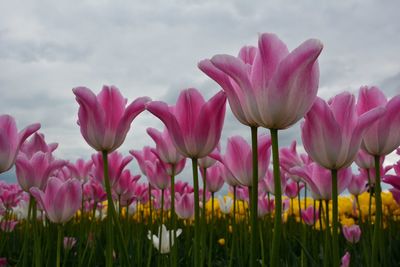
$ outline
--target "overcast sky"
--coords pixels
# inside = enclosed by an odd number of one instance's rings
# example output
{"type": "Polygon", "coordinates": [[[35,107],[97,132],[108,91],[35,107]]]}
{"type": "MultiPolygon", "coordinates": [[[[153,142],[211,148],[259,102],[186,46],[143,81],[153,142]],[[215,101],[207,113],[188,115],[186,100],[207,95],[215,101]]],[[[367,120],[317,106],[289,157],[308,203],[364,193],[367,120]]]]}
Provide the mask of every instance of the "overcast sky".
{"type": "MultiPolygon", "coordinates": [[[[197,87],[208,99],[221,89],[197,68],[197,61],[222,53],[235,55],[243,45],[256,45],[258,34],[264,32],[275,32],[292,50],[308,38],[319,38],[324,44],[324,49],[320,57],[320,82],[319,97],[328,98],[345,90],[356,93],[360,85],[378,85],[388,97],[400,93],[400,26],[398,18],[400,2],[395,0],[370,1],[366,0],[354,1],[208,1],[204,0],[166,1],[108,1],[102,0],[80,1],[1,1],[0,32],[0,114],[8,113],[16,118],[19,128],[34,122],[40,122],[47,141],[60,143],[56,156],[75,161],[79,157],[89,158],[94,151],[85,143],[76,124],[78,106],[70,89],[79,85],[87,86],[97,93],[103,84],[116,85],[130,102],[137,97],[146,95],[155,100],[163,100],[173,104],[182,88],[197,87]]],[[[129,149],[140,149],[146,144],[154,144],[144,131],[150,126],[162,129],[162,123],[145,111],[135,121],[121,150],[125,155],[129,149]]],[[[249,129],[238,123],[228,109],[222,140],[223,148],[227,137],[238,133],[249,139],[249,129]]],[[[280,133],[281,145],[287,145],[294,139],[300,142],[299,126],[280,133]]],[[[129,166],[135,170],[135,162],[129,166]]],[[[189,175],[187,170],[183,176],[189,175]]]]}

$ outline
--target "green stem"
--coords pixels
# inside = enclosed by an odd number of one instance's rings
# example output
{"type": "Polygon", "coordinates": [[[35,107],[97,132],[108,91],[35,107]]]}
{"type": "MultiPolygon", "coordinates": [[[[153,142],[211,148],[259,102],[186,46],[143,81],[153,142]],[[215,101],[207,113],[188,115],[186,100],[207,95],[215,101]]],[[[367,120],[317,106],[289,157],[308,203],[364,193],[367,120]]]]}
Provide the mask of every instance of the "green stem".
{"type": "Polygon", "coordinates": [[[212,265],[212,254],[213,236],[214,218],[214,192],[212,192],[211,195],[211,204],[212,206],[211,211],[211,215],[210,232],[210,236],[208,252],[208,266],[211,267],[212,265]]]}
{"type": "Polygon", "coordinates": [[[160,228],[159,228],[160,230],[158,236],[159,234],[159,253],[161,254],[162,237],[163,235],[162,230],[163,218],[163,214],[164,198],[164,189],[161,189],[161,203],[160,220],[160,228]]]}
{"type": "Polygon", "coordinates": [[[236,243],[235,241],[236,237],[236,186],[233,186],[233,208],[232,227],[232,243],[230,257],[229,263],[229,267],[232,267],[233,261],[234,252],[236,243]]]}
{"type": "Polygon", "coordinates": [[[324,259],[324,267],[328,267],[329,265],[329,255],[330,239],[330,235],[329,216],[329,200],[325,200],[325,221],[326,219],[325,226],[325,240],[324,259]]]}
{"type": "Polygon", "coordinates": [[[194,227],[195,233],[194,254],[194,265],[195,267],[199,267],[199,262],[200,242],[200,238],[199,225],[200,221],[199,204],[199,194],[198,173],[198,159],[196,158],[192,158],[192,169],[193,173],[194,191],[195,216],[195,223],[194,227]]]}
{"type": "Polygon", "coordinates": [[[278,134],[278,130],[274,129],[270,129],[272,145],[273,165],[274,180],[275,194],[275,209],[274,228],[272,248],[272,252],[270,264],[271,267],[279,266],[280,243],[282,236],[282,206],[281,183],[280,174],[279,159],[279,155],[278,134]]]}
{"type": "Polygon", "coordinates": [[[331,170],[332,178],[332,224],[333,228],[332,239],[333,264],[333,266],[339,266],[340,261],[339,254],[338,233],[338,189],[337,174],[337,170],[331,170]]]}
{"type": "Polygon", "coordinates": [[[123,253],[124,259],[127,265],[130,265],[129,258],[127,248],[124,240],[124,236],[122,230],[113,202],[110,183],[109,177],[108,166],[108,151],[102,151],[103,164],[104,174],[104,181],[106,189],[108,206],[107,209],[107,227],[106,262],[106,266],[112,266],[113,264],[113,220],[117,230],[119,239],[123,249],[123,253]]]}
{"type": "MultiPolygon", "coordinates": [[[[151,227],[153,223],[152,214],[152,198],[151,189],[151,185],[149,182],[148,186],[148,190],[149,200],[148,199],[149,205],[149,218],[148,225],[150,226],[150,230],[149,230],[151,238],[152,239],[152,231],[151,227]]],[[[149,252],[147,260],[147,267],[150,267],[151,263],[152,255],[153,244],[152,240],[151,240],[149,244],[149,252]]]]}
{"type": "MultiPolygon", "coordinates": [[[[203,175],[203,184],[202,201],[203,205],[202,212],[201,220],[202,218],[202,229],[203,233],[207,232],[206,231],[207,226],[206,209],[206,185],[207,173],[207,169],[205,168],[202,169],[203,175]]],[[[202,238],[201,243],[202,241],[201,260],[201,266],[204,266],[205,264],[206,248],[206,235],[207,234],[202,234],[202,238]]]]}
{"type": "Polygon", "coordinates": [[[253,126],[251,129],[252,153],[252,166],[253,170],[252,179],[251,202],[250,200],[251,207],[250,211],[251,223],[251,236],[250,259],[250,266],[253,267],[257,266],[256,260],[257,254],[257,240],[258,236],[257,225],[257,217],[258,195],[258,141],[257,132],[258,128],[253,126]]]}
{"type": "Polygon", "coordinates": [[[378,156],[374,156],[375,164],[375,177],[376,175],[375,182],[375,199],[376,209],[375,220],[373,237],[372,248],[372,258],[371,262],[372,266],[379,266],[379,240],[381,233],[381,228],[382,220],[381,222],[382,212],[381,187],[380,182],[380,157],[378,156]]]}
{"type": "Polygon", "coordinates": [[[61,252],[62,236],[62,224],[61,224],[57,225],[58,234],[57,237],[57,250],[56,263],[56,267],[60,267],[61,257],[61,252]]]}
{"type": "Polygon", "coordinates": [[[171,266],[177,266],[176,255],[177,250],[176,229],[176,225],[175,204],[175,164],[172,164],[171,177],[171,214],[170,219],[171,223],[170,228],[169,242],[170,248],[172,251],[170,258],[171,260],[171,266]],[[172,248],[172,240],[174,240],[174,247],[172,248]]]}

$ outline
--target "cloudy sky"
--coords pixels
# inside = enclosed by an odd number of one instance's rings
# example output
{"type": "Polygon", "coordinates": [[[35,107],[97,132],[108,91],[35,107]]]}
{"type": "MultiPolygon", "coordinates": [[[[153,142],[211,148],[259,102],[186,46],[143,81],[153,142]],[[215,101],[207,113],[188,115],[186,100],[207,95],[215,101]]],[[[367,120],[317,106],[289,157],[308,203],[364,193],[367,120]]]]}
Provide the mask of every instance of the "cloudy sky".
{"type": "MultiPolygon", "coordinates": [[[[130,101],[145,94],[153,99],[174,103],[180,90],[189,87],[196,87],[208,98],[221,89],[197,68],[197,61],[222,53],[235,55],[243,45],[257,44],[258,33],[273,32],[286,42],[290,51],[308,38],[319,38],[324,44],[324,49],[320,57],[320,82],[319,97],[328,98],[344,90],[356,92],[361,85],[379,85],[388,97],[400,93],[400,25],[398,21],[399,1],[391,0],[373,1],[369,0],[329,1],[218,1],[214,0],[148,1],[91,0],[87,1],[16,1],[1,1],[0,32],[0,114],[8,113],[16,118],[19,128],[34,122],[40,122],[47,141],[60,143],[56,156],[74,161],[79,157],[89,158],[93,150],[83,141],[76,123],[78,106],[70,89],[79,85],[87,86],[97,93],[104,84],[115,84],[130,101]]],[[[126,153],[130,149],[140,149],[146,144],[153,144],[144,131],[150,126],[162,129],[162,123],[145,111],[134,121],[129,136],[120,151],[126,153]]],[[[249,139],[249,130],[237,122],[229,110],[227,114],[222,143],[224,147],[227,135],[240,134],[249,139]]],[[[292,129],[282,132],[280,136],[281,145],[287,145],[294,139],[300,142],[299,128],[297,124],[292,129]]],[[[180,178],[187,179],[187,171],[180,178]]],[[[11,177],[11,172],[1,177],[11,177]]],[[[135,170],[135,162],[130,167],[135,170]]]]}

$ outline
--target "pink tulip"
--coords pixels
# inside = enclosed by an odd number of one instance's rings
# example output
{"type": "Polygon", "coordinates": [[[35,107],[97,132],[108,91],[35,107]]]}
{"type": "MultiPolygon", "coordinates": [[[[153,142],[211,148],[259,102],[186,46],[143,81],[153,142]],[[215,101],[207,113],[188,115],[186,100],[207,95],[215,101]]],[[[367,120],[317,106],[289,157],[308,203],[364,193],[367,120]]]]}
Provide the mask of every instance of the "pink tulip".
{"type": "Polygon", "coordinates": [[[149,197],[148,190],[148,184],[142,183],[137,183],[135,184],[134,185],[133,192],[134,198],[137,202],[138,201],[142,203],[146,203],[147,202],[149,197]]]}
{"type": "Polygon", "coordinates": [[[18,221],[14,220],[2,220],[0,223],[0,229],[4,232],[10,232],[14,231],[15,226],[19,223],[18,221]]]}
{"type": "Polygon", "coordinates": [[[5,182],[0,180],[0,202],[5,209],[12,209],[12,208],[17,206],[22,197],[23,197],[21,187],[15,184],[9,184],[5,182]]]}
{"type": "Polygon", "coordinates": [[[340,267],[349,267],[350,265],[350,253],[348,252],[346,252],[344,256],[343,256],[341,260],[341,264],[340,267]]]}
{"type": "Polygon", "coordinates": [[[258,197],[258,201],[257,212],[259,218],[261,218],[265,216],[267,214],[269,214],[273,212],[275,208],[275,204],[274,199],[270,199],[270,201],[267,197],[263,196],[262,197],[258,197]]]}
{"type": "Polygon", "coordinates": [[[74,163],[76,164],[69,163],[68,166],[72,173],[72,175],[73,177],[85,182],[89,180],[89,175],[92,170],[93,166],[93,161],[91,160],[86,161],[83,159],[79,159],[74,163]]]}
{"type": "MultiPolygon", "coordinates": [[[[123,170],[133,159],[131,156],[124,156],[117,151],[108,154],[108,173],[110,181],[111,187],[119,180],[123,170]]],[[[99,182],[103,183],[104,178],[103,159],[101,153],[97,153],[92,155],[92,159],[94,166],[92,175],[94,175],[94,178],[98,180],[99,182]]]]}
{"type": "Polygon", "coordinates": [[[101,183],[98,181],[94,179],[90,179],[87,183],[84,184],[83,189],[83,197],[86,199],[94,200],[96,203],[101,202],[105,200],[107,196],[106,197],[106,193],[101,183]]]}
{"type": "Polygon", "coordinates": [[[64,223],[70,220],[81,206],[82,190],[80,181],[76,179],[71,179],[67,181],[63,181],[55,177],[51,177],[48,182],[46,188],[44,192],[36,187],[31,188],[30,192],[43,207],[49,220],[55,223],[64,223]]]}
{"type": "Polygon", "coordinates": [[[160,160],[156,159],[154,162],[148,161],[145,162],[146,166],[146,169],[147,177],[149,181],[152,186],[158,189],[163,190],[169,187],[171,182],[170,176],[168,174],[164,166],[160,160]]]}
{"type": "Polygon", "coordinates": [[[388,101],[382,91],[375,87],[369,87],[365,86],[360,88],[357,106],[357,113],[360,115],[364,114],[377,107],[385,107],[385,111],[379,119],[373,122],[371,127],[368,128],[364,134],[363,139],[362,148],[370,154],[373,155],[386,155],[390,153],[400,146],[400,135],[398,134],[400,131],[400,95],[394,97],[388,101]]]}
{"type": "Polygon", "coordinates": [[[134,156],[138,163],[140,169],[143,174],[147,176],[146,169],[146,161],[150,161],[153,162],[158,159],[156,154],[154,153],[153,152],[151,147],[147,146],[145,146],[141,151],[139,150],[131,150],[129,151],[132,156],[134,156]]]}
{"type": "Polygon", "coordinates": [[[45,152],[39,151],[33,154],[32,158],[28,158],[27,154],[21,153],[17,156],[16,163],[16,173],[17,179],[20,185],[24,191],[28,192],[33,187],[37,187],[42,190],[43,190],[50,176],[57,170],[64,166],[67,163],[63,160],[55,160],[50,152],[45,152]]]}
{"type": "MultiPolygon", "coordinates": [[[[221,156],[214,155],[219,161],[223,163],[226,168],[230,173],[241,185],[248,186],[252,186],[252,155],[251,146],[240,136],[235,136],[229,138],[227,142],[226,154],[221,156]]],[[[265,135],[260,135],[258,138],[258,179],[261,179],[265,174],[269,165],[271,141],[269,136],[265,135]]]]}
{"type": "Polygon", "coordinates": [[[152,148],[151,151],[158,159],[164,167],[165,168],[168,175],[171,176],[172,176],[173,173],[175,176],[181,173],[183,170],[186,164],[186,158],[182,158],[181,160],[174,164],[168,163],[163,162],[159,156],[157,150],[156,150],[152,148]]]}
{"type": "Polygon", "coordinates": [[[46,153],[46,152],[50,152],[50,153],[57,149],[58,145],[58,143],[54,143],[48,144],[45,142],[45,138],[43,134],[41,133],[37,133],[37,132],[32,135],[32,137],[23,143],[20,148],[20,153],[21,153],[25,154],[28,158],[32,158],[35,153],[39,151],[46,153]]]}
{"type": "MultiPolygon", "coordinates": [[[[216,164],[206,169],[206,190],[207,190],[212,193],[218,192],[222,187],[224,185],[224,181],[222,172],[223,164],[219,162],[216,163],[216,164]]],[[[201,173],[204,180],[204,171],[201,171],[201,173]]]]}
{"type": "Polygon", "coordinates": [[[123,143],[132,123],[133,119],[145,109],[146,103],[151,100],[147,97],[142,97],[137,99],[126,107],[127,100],[123,97],[118,89],[114,86],[103,86],[102,90],[97,96],[87,88],[83,87],[79,87],[72,89],[80,106],[78,117],[78,123],[80,127],[81,133],[87,143],[97,151],[104,151],[111,152],[117,149],[123,143]]]}
{"type": "Polygon", "coordinates": [[[297,182],[291,182],[286,184],[285,193],[285,195],[292,199],[297,197],[297,196],[302,188],[304,188],[304,183],[302,183],[301,182],[300,187],[297,182]]]}
{"type": "MultiPolygon", "coordinates": [[[[332,197],[332,181],[331,172],[315,163],[312,163],[303,167],[295,167],[290,170],[300,177],[307,183],[309,189],[311,190],[313,198],[318,200],[322,199],[326,200],[330,200],[332,197]]],[[[346,168],[338,170],[338,195],[345,190],[350,182],[352,177],[352,173],[351,168],[346,168]]]]}
{"type": "Polygon", "coordinates": [[[338,169],[347,167],[353,162],[360,147],[363,135],[366,129],[380,117],[383,112],[383,108],[377,108],[359,116],[357,116],[354,96],[346,92],[335,96],[327,103],[320,98],[317,98],[313,106],[305,117],[305,121],[301,125],[303,145],[305,149],[312,159],[328,169],[338,169]]]}
{"type": "Polygon", "coordinates": [[[26,139],[40,128],[40,124],[33,124],[27,127],[19,133],[18,132],[14,118],[9,115],[0,115],[0,174],[10,169],[13,165],[16,159],[19,149],[22,144],[26,139]]]}
{"type": "Polygon", "coordinates": [[[400,190],[400,176],[396,175],[385,175],[382,179],[383,182],[388,184],[392,185],[395,189],[400,190]]]}
{"type": "MultiPolygon", "coordinates": [[[[359,168],[366,169],[374,169],[375,167],[374,157],[366,152],[364,150],[360,149],[357,154],[355,160],[355,162],[359,168]]],[[[383,155],[380,160],[382,164],[385,158],[383,155]]]]}
{"type": "MultiPolygon", "coordinates": [[[[210,156],[206,156],[206,157],[199,159],[198,162],[199,167],[205,169],[203,168],[208,168],[214,165],[217,161],[217,160],[210,156]]],[[[217,146],[211,154],[219,154],[220,152],[220,145],[218,144],[217,146]]]]}
{"type": "Polygon", "coordinates": [[[227,167],[223,164],[222,163],[221,169],[221,173],[222,177],[226,183],[230,186],[236,186],[240,185],[239,181],[238,181],[227,167]]]}
{"type": "Polygon", "coordinates": [[[400,204],[400,190],[399,190],[395,188],[392,188],[388,190],[391,192],[391,193],[394,199],[399,206],[400,204]]]}
{"type": "MultiPolygon", "coordinates": [[[[259,184],[261,183],[264,188],[264,192],[267,193],[269,192],[270,193],[274,195],[275,195],[275,190],[274,177],[271,169],[268,169],[266,173],[264,178],[260,180],[259,184]]],[[[284,172],[282,171],[280,171],[281,189],[284,193],[286,187],[287,179],[284,172]]]]}
{"type": "Polygon", "coordinates": [[[350,226],[343,226],[342,231],[343,229],[343,234],[347,241],[351,243],[358,243],[360,239],[361,234],[361,230],[359,226],[357,225],[352,225],[350,226]]]}
{"type": "Polygon", "coordinates": [[[364,173],[360,172],[358,175],[353,174],[350,182],[347,189],[352,195],[357,196],[361,194],[367,190],[368,189],[367,180],[368,182],[366,175],[365,177],[364,173]]]}
{"type": "Polygon", "coordinates": [[[308,206],[305,210],[301,210],[301,217],[304,223],[312,227],[319,218],[319,212],[318,210],[314,210],[313,206],[308,206]]]}
{"type": "Polygon", "coordinates": [[[185,193],[191,193],[193,192],[193,188],[186,182],[180,180],[175,183],[175,192],[180,194],[183,195],[185,193]]]}
{"type": "Polygon", "coordinates": [[[123,196],[123,198],[126,198],[126,194],[133,197],[133,190],[132,190],[135,183],[139,180],[141,176],[139,175],[132,175],[130,171],[131,170],[125,170],[121,173],[120,178],[116,183],[114,183],[113,187],[113,191],[119,196],[123,196]]]}
{"type": "Polygon", "coordinates": [[[279,153],[280,165],[283,170],[288,173],[288,176],[297,182],[301,179],[297,176],[290,173],[290,169],[296,166],[300,167],[311,162],[311,161],[307,154],[300,154],[300,156],[297,152],[297,146],[296,141],[293,141],[290,146],[289,148],[281,148],[279,153]]]}
{"type": "Polygon", "coordinates": [[[249,192],[248,187],[244,186],[237,186],[236,191],[237,196],[237,200],[242,200],[248,202],[249,202],[249,192]]]}
{"type": "Polygon", "coordinates": [[[272,129],[284,129],[294,124],[303,117],[306,112],[311,108],[317,93],[319,78],[319,73],[317,59],[323,47],[319,40],[308,40],[290,53],[284,43],[275,34],[264,33],[259,36],[258,48],[252,47],[242,47],[238,57],[226,55],[218,55],[209,60],[203,60],[198,65],[200,69],[219,84],[227,94],[232,111],[238,120],[242,123],[249,126],[261,126],[272,129]]]}
{"type": "Polygon", "coordinates": [[[153,128],[147,128],[147,132],[154,141],[156,145],[156,150],[159,157],[163,162],[172,164],[176,164],[185,158],[180,154],[173,143],[173,142],[167,129],[168,128],[164,128],[164,130],[162,133],[157,130],[153,128]]]}
{"type": "Polygon", "coordinates": [[[166,103],[157,101],[150,103],[146,109],[163,121],[169,132],[172,140],[178,151],[184,156],[192,158],[202,158],[211,153],[218,144],[221,134],[225,113],[225,106],[226,98],[225,93],[220,92],[213,97],[206,103],[201,94],[195,89],[191,88],[182,91],[175,106],[169,107],[166,103]]]}
{"type": "Polygon", "coordinates": [[[175,202],[175,211],[178,217],[182,219],[189,219],[193,217],[194,213],[194,194],[192,193],[186,193],[182,195],[176,193],[175,202]]]}

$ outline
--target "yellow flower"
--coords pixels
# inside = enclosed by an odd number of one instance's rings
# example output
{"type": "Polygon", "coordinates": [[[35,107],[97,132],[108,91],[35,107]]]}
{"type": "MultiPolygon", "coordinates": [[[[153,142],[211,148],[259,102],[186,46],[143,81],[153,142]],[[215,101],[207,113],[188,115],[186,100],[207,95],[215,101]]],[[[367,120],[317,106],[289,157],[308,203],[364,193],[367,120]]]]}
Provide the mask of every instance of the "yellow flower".
{"type": "Polygon", "coordinates": [[[222,246],[226,245],[225,244],[225,239],[224,238],[220,238],[218,241],[218,244],[222,246]]]}

